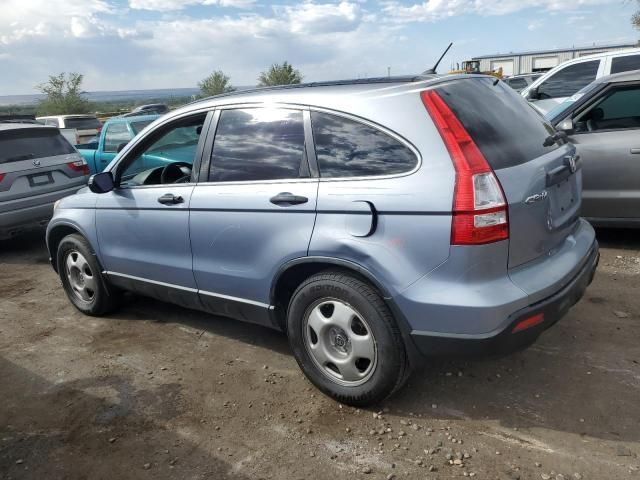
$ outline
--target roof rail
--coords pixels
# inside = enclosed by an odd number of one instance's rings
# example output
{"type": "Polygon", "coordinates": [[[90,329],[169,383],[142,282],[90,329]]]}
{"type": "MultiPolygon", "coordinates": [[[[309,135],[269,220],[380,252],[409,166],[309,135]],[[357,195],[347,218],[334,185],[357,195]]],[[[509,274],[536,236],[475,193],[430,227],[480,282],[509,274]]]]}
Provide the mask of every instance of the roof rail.
{"type": "Polygon", "coordinates": [[[418,75],[376,77],[317,82],[272,86],[250,88],[216,95],[196,100],[188,105],[212,99],[237,96],[239,95],[272,91],[289,90],[301,88],[326,87],[335,86],[357,85],[370,84],[399,83],[407,83],[424,80],[433,76],[425,73],[418,75]]]}

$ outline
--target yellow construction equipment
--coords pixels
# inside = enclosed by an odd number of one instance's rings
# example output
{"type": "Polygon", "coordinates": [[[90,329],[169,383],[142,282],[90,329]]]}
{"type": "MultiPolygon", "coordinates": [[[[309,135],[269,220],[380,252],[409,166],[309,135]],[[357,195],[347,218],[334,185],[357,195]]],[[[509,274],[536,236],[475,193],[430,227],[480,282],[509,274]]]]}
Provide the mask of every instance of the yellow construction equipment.
{"type": "Polygon", "coordinates": [[[448,74],[483,74],[490,75],[494,76],[498,78],[502,78],[503,74],[502,67],[495,71],[486,71],[484,72],[480,71],[480,61],[476,60],[469,60],[467,61],[463,61],[461,68],[455,70],[451,70],[448,74]]]}

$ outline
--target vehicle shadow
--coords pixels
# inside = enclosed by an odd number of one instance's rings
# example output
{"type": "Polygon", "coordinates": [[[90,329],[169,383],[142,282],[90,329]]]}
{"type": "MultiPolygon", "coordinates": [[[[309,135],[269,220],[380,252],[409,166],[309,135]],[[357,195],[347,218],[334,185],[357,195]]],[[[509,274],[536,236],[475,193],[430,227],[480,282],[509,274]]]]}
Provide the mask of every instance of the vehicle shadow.
{"type": "Polygon", "coordinates": [[[118,376],[95,377],[53,384],[42,377],[0,356],[0,376],[3,380],[3,386],[0,390],[0,439],[0,470],[3,478],[91,478],[146,479],[203,478],[245,480],[246,476],[233,472],[231,465],[209,454],[207,450],[214,450],[216,440],[208,435],[207,445],[196,444],[163,426],[161,421],[180,414],[175,391],[180,385],[163,385],[155,390],[141,390],[134,387],[130,379],[118,376]],[[116,390],[115,398],[102,398],[85,392],[93,388],[102,389],[106,387],[116,390]]]}
{"type": "Polygon", "coordinates": [[[625,229],[603,228],[596,228],[596,237],[601,247],[622,249],[627,250],[640,250],[640,230],[636,229],[625,229]]]}

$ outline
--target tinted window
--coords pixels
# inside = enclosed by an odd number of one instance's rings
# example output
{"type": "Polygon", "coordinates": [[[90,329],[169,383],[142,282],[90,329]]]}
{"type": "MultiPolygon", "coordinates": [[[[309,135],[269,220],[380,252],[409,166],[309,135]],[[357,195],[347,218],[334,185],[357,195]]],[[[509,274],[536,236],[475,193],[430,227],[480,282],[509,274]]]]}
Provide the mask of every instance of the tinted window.
{"type": "Polygon", "coordinates": [[[577,131],[590,131],[620,129],[635,129],[640,128],[640,87],[636,86],[634,87],[614,90],[576,119],[575,125],[577,131]]]}
{"type": "Polygon", "coordinates": [[[227,110],[221,112],[215,136],[209,181],[252,181],[261,180],[292,179],[309,176],[305,152],[305,145],[303,115],[301,111],[275,108],[256,108],[227,110]]]}
{"type": "Polygon", "coordinates": [[[58,129],[50,128],[43,128],[33,129],[28,128],[24,129],[16,129],[0,131],[0,164],[24,160],[76,153],[74,149],[64,137],[60,133],[58,129]]]}
{"type": "Polygon", "coordinates": [[[65,118],[65,128],[86,129],[98,129],[103,125],[94,117],[84,117],[80,118],[65,118]]]}
{"type": "Polygon", "coordinates": [[[627,56],[615,57],[612,59],[611,70],[611,74],[640,69],[640,55],[629,55],[627,56]]]}
{"type": "Polygon", "coordinates": [[[509,86],[515,89],[523,89],[527,87],[527,81],[523,78],[515,78],[513,79],[508,79],[507,82],[509,86]]]}
{"type": "Polygon", "coordinates": [[[417,165],[417,159],[412,150],[391,136],[373,127],[340,116],[317,112],[312,112],[312,125],[318,164],[321,177],[349,177],[386,175],[404,173],[412,170],[417,165]]]}
{"type": "Polygon", "coordinates": [[[131,138],[130,134],[125,123],[116,123],[109,125],[105,134],[104,145],[104,152],[117,152],[118,146],[123,143],[128,143],[131,138]]]}
{"type": "Polygon", "coordinates": [[[495,169],[507,168],[527,162],[557,148],[557,144],[547,147],[543,146],[545,139],[556,131],[526,102],[523,97],[503,83],[487,78],[467,79],[446,83],[437,89],[441,96],[465,127],[491,166],[495,169]]]}
{"type": "Polygon", "coordinates": [[[593,60],[570,65],[557,72],[541,84],[538,88],[539,98],[544,99],[563,97],[567,97],[572,95],[590,83],[595,80],[600,62],[600,60],[593,60]]]}

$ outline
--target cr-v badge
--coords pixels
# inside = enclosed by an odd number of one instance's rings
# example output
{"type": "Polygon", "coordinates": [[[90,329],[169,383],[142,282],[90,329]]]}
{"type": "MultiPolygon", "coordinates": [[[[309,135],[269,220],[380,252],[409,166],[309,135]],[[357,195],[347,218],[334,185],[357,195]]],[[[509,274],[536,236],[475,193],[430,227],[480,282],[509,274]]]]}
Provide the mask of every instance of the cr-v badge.
{"type": "Polygon", "coordinates": [[[526,198],[525,201],[526,204],[531,204],[536,202],[541,201],[547,198],[548,194],[546,190],[543,190],[542,192],[532,195],[526,198]]]}

